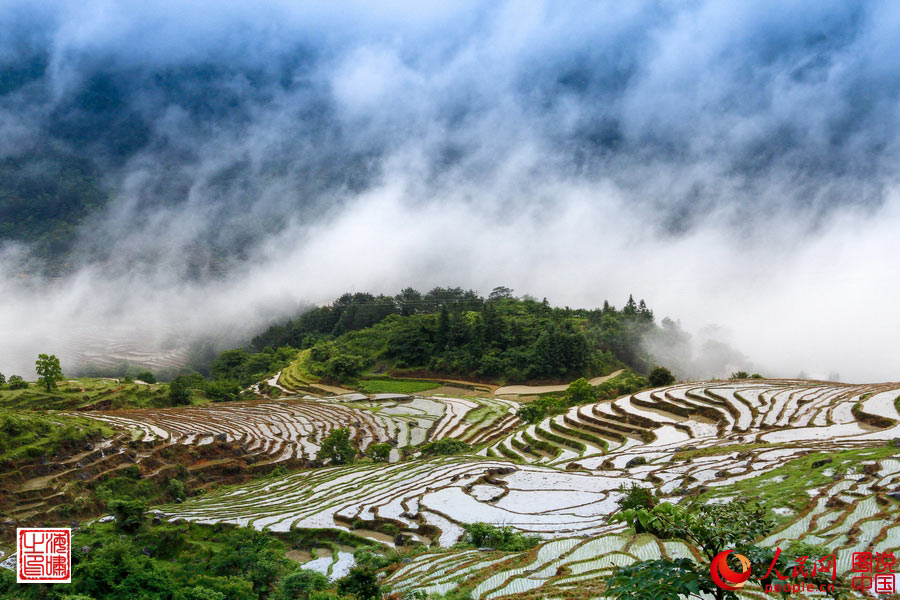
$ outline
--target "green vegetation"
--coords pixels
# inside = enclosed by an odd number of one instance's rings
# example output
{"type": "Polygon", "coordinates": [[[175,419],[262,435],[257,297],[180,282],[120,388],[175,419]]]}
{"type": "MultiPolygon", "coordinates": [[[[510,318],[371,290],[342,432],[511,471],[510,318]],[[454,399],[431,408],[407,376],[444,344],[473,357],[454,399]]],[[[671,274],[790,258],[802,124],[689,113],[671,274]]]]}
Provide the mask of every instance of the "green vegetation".
{"type": "Polygon", "coordinates": [[[366,455],[374,461],[377,462],[384,462],[388,461],[392,445],[386,442],[384,443],[374,443],[369,446],[366,451],[366,455]]]}
{"type": "Polygon", "coordinates": [[[571,383],[565,395],[547,394],[542,395],[536,400],[523,406],[517,411],[517,415],[526,422],[537,423],[547,417],[563,413],[571,406],[581,405],[599,401],[613,399],[623,395],[637,392],[647,387],[648,380],[630,371],[626,371],[592,388],[584,378],[571,383]]]}
{"type": "Polygon", "coordinates": [[[528,535],[517,531],[510,527],[501,527],[481,522],[465,525],[466,532],[463,543],[478,547],[484,547],[506,551],[518,551],[529,550],[541,542],[541,537],[537,535],[528,535]]]}
{"type": "Polygon", "coordinates": [[[74,450],[89,442],[112,435],[112,428],[95,420],[36,411],[17,411],[6,409],[0,409],[0,465],[7,465],[12,462],[44,456],[53,456],[62,450],[74,450]]]}
{"type": "Polygon", "coordinates": [[[21,376],[17,375],[10,375],[8,383],[8,389],[13,390],[27,389],[29,385],[21,376]]]}
{"type": "MultiPolygon", "coordinates": [[[[607,580],[607,589],[610,595],[620,600],[681,600],[685,598],[702,598],[706,595],[715,595],[722,592],[702,570],[691,559],[682,558],[678,559],[662,559],[638,562],[624,567],[617,568],[612,577],[607,580]]],[[[718,597],[733,599],[738,598],[733,593],[728,592],[718,597]]]]}
{"type": "Polygon", "coordinates": [[[324,440],[316,458],[320,461],[328,461],[333,465],[341,465],[354,463],[360,452],[350,437],[350,429],[343,427],[333,430],[324,440]]]}
{"type": "Polygon", "coordinates": [[[855,469],[860,462],[890,457],[900,453],[900,448],[889,445],[875,447],[812,453],[791,460],[779,467],[753,478],[743,480],[705,492],[697,497],[697,502],[704,502],[717,496],[735,496],[747,498],[759,498],[761,503],[768,509],[779,508],[788,508],[799,514],[813,501],[806,491],[833,482],[832,477],[823,473],[826,469],[839,473],[846,473],[851,469],[855,469]]]}
{"type": "Polygon", "coordinates": [[[49,392],[57,388],[57,381],[63,378],[63,375],[59,360],[55,355],[49,355],[41,353],[35,363],[35,369],[38,376],[38,383],[45,387],[46,391],[49,392]]]}
{"type": "Polygon", "coordinates": [[[424,456],[428,456],[451,455],[470,451],[472,446],[462,441],[450,438],[443,438],[438,440],[424,443],[417,447],[424,456]]]}
{"type": "Polygon", "coordinates": [[[652,369],[648,376],[648,382],[651,387],[661,387],[670,385],[675,383],[676,379],[669,369],[661,366],[657,366],[652,369]]]}
{"type": "Polygon", "coordinates": [[[77,226],[90,214],[106,204],[107,194],[103,189],[99,170],[91,161],[47,144],[41,150],[33,150],[0,159],[0,241],[15,240],[30,243],[35,254],[47,260],[46,266],[55,271],[64,270],[69,264],[60,258],[71,250],[78,236],[77,226]]]}
{"type": "Polygon", "coordinates": [[[377,379],[371,379],[361,380],[356,387],[362,392],[371,394],[378,393],[413,394],[424,392],[438,388],[441,384],[433,382],[405,380],[386,378],[381,378],[377,379]]]}
{"type": "Polygon", "coordinates": [[[271,347],[266,347],[257,352],[248,352],[242,349],[235,349],[222,352],[211,365],[211,374],[214,379],[221,381],[233,382],[241,387],[246,387],[266,376],[274,373],[290,364],[296,357],[297,351],[289,347],[280,347],[276,350],[271,347]]]}
{"type": "MultiPolygon", "coordinates": [[[[656,329],[653,313],[643,301],[635,302],[631,297],[620,311],[607,303],[600,309],[552,308],[547,301],[514,297],[506,288],[498,288],[486,299],[459,288],[435,288],[424,295],[410,287],[393,297],[363,293],[345,294],[328,306],[314,308],[284,324],[274,325],[253,340],[252,347],[260,350],[289,347],[311,351],[304,358],[304,375],[299,380],[309,381],[308,376],[335,381],[351,381],[378,365],[381,370],[388,369],[395,374],[457,376],[495,381],[569,380],[608,373],[624,364],[644,373],[651,367],[651,357],[642,349],[641,338],[656,329]]],[[[395,389],[366,382],[367,390],[395,389]]],[[[247,353],[238,349],[229,353],[247,353]]]]}
{"type": "MultiPolygon", "coordinates": [[[[702,598],[704,593],[713,595],[719,600],[736,600],[737,595],[715,585],[710,576],[710,563],[721,551],[732,550],[749,558],[752,573],[764,573],[765,577],[748,580],[763,587],[777,581],[775,572],[768,569],[773,563],[778,572],[788,575],[797,555],[815,559],[831,554],[827,549],[807,544],[795,545],[784,553],[754,545],[774,529],[775,523],[765,506],[757,502],[738,500],[722,504],[706,504],[699,502],[684,506],[664,502],[657,504],[654,499],[632,488],[622,505],[629,504],[613,516],[610,520],[626,522],[638,532],[646,531],[661,539],[681,539],[689,542],[700,551],[706,564],[698,564],[689,559],[640,561],[628,566],[617,568],[607,582],[607,593],[619,600],[655,599],[674,600],[684,597],[702,598]]],[[[825,572],[805,579],[804,583],[832,583],[825,572]]],[[[839,579],[831,596],[839,597],[845,592],[839,579]]]]}
{"type": "MultiPolygon", "coordinates": [[[[4,388],[0,388],[0,407],[23,409],[98,410],[129,408],[150,408],[172,406],[167,385],[163,384],[145,385],[127,381],[102,378],[79,378],[57,382],[57,388],[48,393],[44,387],[36,386],[29,386],[24,382],[20,385],[7,384],[4,388]]],[[[202,404],[210,399],[207,390],[217,383],[203,380],[199,375],[194,375],[192,380],[198,382],[199,388],[191,387],[191,403],[202,404]]]]}
{"type": "Polygon", "coordinates": [[[303,569],[287,557],[287,552],[295,543],[293,532],[279,536],[246,528],[189,524],[149,523],[146,518],[133,514],[126,530],[117,523],[97,523],[74,533],[72,546],[73,572],[72,583],[64,586],[39,584],[27,585],[15,584],[15,572],[0,568],[0,596],[14,600],[70,600],[74,597],[107,600],[294,600],[298,599],[373,600],[383,597],[377,571],[401,560],[398,554],[392,553],[383,555],[370,551],[357,551],[359,564],[345,577],[332,584],[321,574],[303,569]]]}
{"type": "Polygon", "coordinates": [[[151,371],[147,370],[136,373],[134,380],[142,381],[149,384],[157,383],[156,376],[151,371]]]}

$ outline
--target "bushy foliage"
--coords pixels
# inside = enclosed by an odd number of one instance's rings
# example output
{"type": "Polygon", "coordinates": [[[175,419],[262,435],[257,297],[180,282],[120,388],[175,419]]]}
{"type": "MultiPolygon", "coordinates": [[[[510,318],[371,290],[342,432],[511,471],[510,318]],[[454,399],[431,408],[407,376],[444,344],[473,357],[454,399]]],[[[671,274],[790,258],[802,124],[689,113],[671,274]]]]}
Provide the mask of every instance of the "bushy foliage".
{"type": "Polygon", "coordinates": [[[366,451],[367,456],[376,462],[386,462],[389,458],[392,447],[390,443],[376,443],[369,446],[366,451]]]}
{"type": "Polygon", "coordinates": [[[168,398],[172,405],[188,405],[191,401],[192,382],[188,376],[179,376],[172,380],[169,384],[168,398]]]}
{"type": "Polygon", "coordinates": [[[591,384],[584,378],[579,378],[569,385],[566,396],[567,403],[570,405],[581,405],[593,402],[595,398],[591,384]]]}
{"type": "Polygon", "coordinates": [[[646,379],[629,371],[627,371],[605,382],[593,387],[585,380],[573,382],[565,396],[561,396],[553,394],[543,395],[536,400],[520,407],[516,415],[528,423],[538,423],[547,417],[564,413],[569,407],[594,402],[601,400],[613,399],[626,394],[631,394],[647,387],[648,383],[646,379]]]}
{"type": "Polygon", "coordinates": [[[278,590],[274,596],[275,600],[308,600],[313,593],[323,591],[329,588],[330,584],[327,577],[319,572],[307,569],[298,569],[282,578],[278,590]]]}
{"type": "Polygon", "coordinates": [[[675,383],[676,379],[669,369],[661,366],[657,366],[652,369],[647,378],[650,387],[661,387],[670,385],[675,383]]]}
{"type": "Polygon", "coordinates": [[[134,379],[150,384],[156,383],[157,380],[155,374],[148,370],[147,370],[136,373],[134,379]]]}
{"type": "Polygon", "coordinates": [[[23,411],[0,409],[0,456],[12,460],[42,456],[52,456],[61,451],[74,449],[113,432],[98,421],[66,415],[53,415],[38,411],[23,411]]]}
{"type": "Polygon", "coordinates": [[[11,390],[27,389],[29,385],[21,376],[17,375],[11,375],[9,378],[7,387],[11,390]]]}
{"type": "Polygon", "coordinates": [[[38,376],[38,383],[45,387],[46,391],[49,392],[56,389],[58,380],[62,379],[63,375],[58,357],[42,353],[38,355],[35,365],[35,370],[38,376]]]}
{"type": "Polygon", "coordinates": [[[140,500],[115,500],[109,503],[108,508],[114,512],[116,525],[120,530],[131,533],[137,531],[143,525],[147,504],[140,500]]]}
{"type": "Polygon", "coordinates": [[[651,488],[642,487],[635,483],[629,485],[622,484],[619,488],[619,492],[623,493],[623,497],[617,500],[617,504],[620,510],[639,509],[651,509],[658,503],[658,499],[651,488]]]}
{"type": "Polygon", "coordinates": [[[617,567],[612,576],[607,581],[607,595],[620,600],[680,600],[684,598],[702,598],[706,594],[730,599],[737,598],[732,592],[725,592],[717,587],[710,578],[708,569],[704,570],[688,558],[673,559],[666,559],[643,561],[624,567],[617,567]]]}
{"type": "Polygon", "coordinates": [[[317,459],[321,461],[330,461],[331,464],[338,465],[354,463],[359,453],[357,448],[350,436],[350,429],[342,427],[335,429],[326,437],[321,446],[317,455],[317,459]]]}
{"type": "Polygon", "coordinates": [[[465,526],[466,533],[463,541],[478,547],[485,547],[507,551],[521,551],[531,549],[541,542],[540,535],[528,535],[509,527],[498,527],[489,523],[477,522],[465,526]]]}
{"type": "Polygon", "coordinates": [[[474,376],[508,381],[576,379],[588,375],[608,372],[624,363],[644,372],[652,364],[641,343],[643,336],[655,328],[652,311],[642,302],[636,303],[631,297],[621,311],[605,303],[602,309],[552,308],[549,303],[528,298],[515,298],[510,292],[496,293],[486,300],[473,291],[456,288],[435,288],[424,295],[409,287],[395,297],[347,293],[328,306],[315,308],[288,322],[273,326],[253,340],[253,348],[284,346],[310,349],[311,372],[335,380],[351,379],[376,361],[389,361],[397,367],[428,371],[440,374],[474,376]],[[353,337],[364,331],[368,335],[353,337]]]}
{"type": "Polygon", "coordinates": [[[465,442],[450,438],[443,438],[438,440],[422,444],[418,447],[424,456],[429,456],[450,455],[465,452],[471,450],[471,446],[465,442]]]}
{"type": "Polygon", "coordinates": [[[296,356],[298,350],[283,345],[276,350],[271,347],[264,347],[258,352],[252,353],[242,349],[235,349],[222,352],[213,363],[210,370],[213,378],[217,380],[229,382],[238,387],[246,387],[270,374],[274,373],[288,365],[296,356]]]}
{"type": "Polygon", "coordinates": [[[382,596],[382,591],[381,587],[378,583],[378,578],[375,570],[368,566],[358,565],[351,568],[348,574],[339,580],[338,579],[337,590],[339,594],[349,596],[358,600],[379,600],[382,596]]]}
{"type": "MultiPolygon", "coordinates": [[[[699,565],[688,559],[641,561],[629,566],[617,568],[607,583],[608,594],[620,600],[633,600],[651,598],[666,600],[688,597],[700,597],[704,594],[713,595],[719,600],[736,598],[735,593],[716,587],[709,577],[709,562],[723,550],[733,549],[749,558],[753,572],[766,573],[776,554],[775,549],[756,546],[753,542],[771,532],[775,524],[761,504],[744,500],[738,500],[723,504],[707,504],[683,506],[665,502],[657,504],[655,498],[634,487],[629,489],[619,488],[627,494],[619,503],[621,508],[610,520],[628,522],[639,532],[646,531],[662,539],[683,539],[695,546],[707,561],[706,565],[699,565]]],[[[783,573],[788,573],[796,557],[822,557],[831,554],[827,548],[797,542],[790,544],[787,551],[780,554],[776,567],[783,573]]],[[[830,583],[823,573],[816,579],[807,579],[811,583],[830,583]]],[[[839,580],[832,595],[839,598],[843,592],[839,580]]],[[[774,573],[768,579],[760,581],[760,585],[771,583],[774,573]]]]}

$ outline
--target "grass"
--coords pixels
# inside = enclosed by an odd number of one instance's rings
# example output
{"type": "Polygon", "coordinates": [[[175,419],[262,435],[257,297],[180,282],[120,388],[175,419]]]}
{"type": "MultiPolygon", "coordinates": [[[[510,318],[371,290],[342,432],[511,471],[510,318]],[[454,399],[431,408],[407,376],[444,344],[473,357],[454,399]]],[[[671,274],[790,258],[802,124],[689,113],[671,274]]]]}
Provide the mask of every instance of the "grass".
{"type": "Polygon", "coordinates": [[[383,379],[369,379],[360,381],[357,388],[364,393],[382,393],[413,394],[435,389],[439,388],[440,384],[435,382],[402,380],[385,378],[383,379]]]}
{"type": "Polygon", "coordinates": [[[728,445],[724,446],[713,446],[691,450],[678,451],[673,455],[672,460],[686,460],[694,458],[727,454],[735,452],[742,452],[755,449],[771,447],[787,448],[793,446],[790,444],[763,442],[756,443],[728,445]]]}
{"type": "Polygon", "coordinates": [[[64,449],[76,449],[86,442],[113,435],[113,429],[109,426],[94,420],[78,417],[34,411],[27,412],[5,409],[0,409],[0,463],[25,459],[33,459],[43,455],[49,457],[64,449]]]}
{"type": "MultiPolygon", "coordinates": [[[[769,509],[780,508],[788,508],[799,514],[811,504],[812,498],[807,491],[833,482],[832,478],[823,472],[829,469],[836,473],[845,472],[863,461],[884,459],[900,453],[900,448],[889,446],[878,447],[813,453],[788,461],[784,465],[757,477],[736,482],[731,485],[716,488],[697,497],[697,502],[703,503],[717,496],[734,496],[758,499],[769,509]],[[812,467],[812,463],[828,459],[832,461],[816,469],[812,467]]],[[[791,516],[782,516],[779,520],[790,520],[791,516]]]]}
{"type": "Polygon", "coordinates": [[[150,385],[120,382],[105,378],[79,378],[60,381],[56,390],[48,392],[43,388],[33,383],[27,388],[18,390],[0,389],[0,408],[33,409],[53,409],[66,410],[90,408],[103,409],[159,407],[168,405],[166,385],[154,384],[150,385]]]}

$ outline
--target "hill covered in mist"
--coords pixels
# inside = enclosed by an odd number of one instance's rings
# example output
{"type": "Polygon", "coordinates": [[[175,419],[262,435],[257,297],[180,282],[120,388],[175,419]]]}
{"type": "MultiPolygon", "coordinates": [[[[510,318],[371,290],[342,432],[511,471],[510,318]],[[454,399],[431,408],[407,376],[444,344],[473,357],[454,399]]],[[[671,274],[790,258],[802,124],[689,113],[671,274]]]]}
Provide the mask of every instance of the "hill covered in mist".
{"type": "Polygon", "coordinates": [[[888,300],[900,291],[889,256],[896,256],[898,135],[897,10],[889,3],[830,5],[795,3],[730,7],[710,2],[682,6],[645,3],[566,6],[464,3],[425,10],[404,5],[376,9],[361,3],[338,12],[322,3],[295,7],[273,1],[251,9],[236,3],[169,4],[13,2],[0,15],[0,118],[0,329],[11,332],[0,348],[2,361],[71,346],[71,332],[115,328],[160,346],[212,336],[227,347],[305,306],[325,303],[347,288],[386,293],[411,283],[422,290],[454,281],[485,293],[499,280],[559,305],[598,306],[603,297],[625,298],[632,291],[695,332],[716,323],[706,336],[736,346],[772,374],[840,372],[851,379],[895,379],[894,309],[888,300]]]}

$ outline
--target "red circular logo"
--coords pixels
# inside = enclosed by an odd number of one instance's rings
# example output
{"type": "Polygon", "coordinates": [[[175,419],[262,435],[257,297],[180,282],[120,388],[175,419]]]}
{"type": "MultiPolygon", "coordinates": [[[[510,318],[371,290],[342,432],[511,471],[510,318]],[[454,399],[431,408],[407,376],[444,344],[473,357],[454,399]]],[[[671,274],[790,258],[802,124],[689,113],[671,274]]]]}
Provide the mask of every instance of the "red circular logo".
{"type": "Polygon", "coordinates": [[[726,557],[734,551],[732,549],[718,553],[713,559],[710,566],[710,571],[711,577],[716,585],[725,590],[733,591],[742,587],[749,578],[751,573],[750,562],[748,558],[740,554],[735,553],[735,557],[740,561],[742,570],[738,573],[727,566],[726,557]]]}

